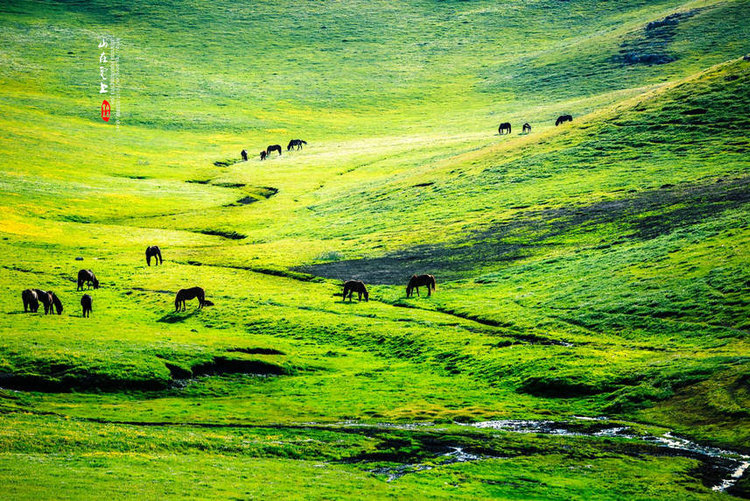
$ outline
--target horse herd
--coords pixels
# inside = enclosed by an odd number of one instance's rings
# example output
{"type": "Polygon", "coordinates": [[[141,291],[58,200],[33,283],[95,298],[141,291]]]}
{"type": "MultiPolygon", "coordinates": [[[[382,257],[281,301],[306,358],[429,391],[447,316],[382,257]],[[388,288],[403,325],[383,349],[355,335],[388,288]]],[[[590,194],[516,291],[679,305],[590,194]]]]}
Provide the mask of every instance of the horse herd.
{"type": "MultiPolygon", "coordinates": [[[[269,157],[272,152],[277,152],[280,157],[282,153],[281,145],[276,144],[274,145],[270,145],[264,150],[260,151],[260,161],[264,160],[269,157]]],[[[290,151],[294,149],[301,150],[303,145],[307,145],[307,142],[301,139],[292,139],[288,144],[287,151],[290,151]]],[[[241,156],[243,161],[248,161],[248,152],[244,148],[241,152],[241,156]]]]}
{"type": "MultiPolygon", "coordinates": [[[[37,312],[41,303],[44,308],[45,315],[56,313],[61,316],[64,307],[58,296],[52,291],[31,288],[22,291],[22,300],[24,307],[24,312],[37,312]]],[[[214,306],[213,302],[205,299],[205,291],[200,286],[179,290],[175,297],[175,312],[186,311],[186,301],[198,298],[198,309],[207,306],[214,306]]],[[[412,296],[415,292],[419,297],[419,287],[427,287],[428,298],[437,289],[434,275],[413,275],[408,282],[406,289],[407,298],[412,296]]],[[[342,300],[346,302],[347,296],[352,302],[353,294],[357,292],[359,302],[364,297],[365,301],[369,301],[369,293],[364,282],[357,280],[349,280],[343,284],[342,300]]],[[[78,271],[77,280],[77,291],[93,288],[95,290],[99,288],[99,281],[92,270],[83,269],[78,271]]],[[[163,264],[161,249],[157,246],[149,246],[146,250],[146,263],[149,267],[153,258],[156,265],[163,264]]],[[[81,297],[82,317],[89,317],[93,309],[93,299],[91,295],[85,294],[81,297]]]]}
{"type": "MultiPolygon", "coordinates": [[[[512,129],[510,122],[504,122],[499,125],[498,132],[501,135],[506,134],[510,134],[512,129]]],[[[555,125],[558,126],[563,123],[568,122],[572,122],[573,119],[571,115],[561,115],[556,119],[555,125]]],[[[531,125],[528,123],[524,123],[522,127],[522,133],[527,134],[531,132],[531,125]]]]}

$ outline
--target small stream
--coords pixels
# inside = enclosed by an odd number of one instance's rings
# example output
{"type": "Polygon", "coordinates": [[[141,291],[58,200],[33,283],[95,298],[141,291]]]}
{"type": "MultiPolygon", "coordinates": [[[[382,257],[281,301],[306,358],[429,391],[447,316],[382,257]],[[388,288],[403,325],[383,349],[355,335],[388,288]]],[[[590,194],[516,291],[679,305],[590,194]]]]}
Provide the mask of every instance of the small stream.
{"type": "MultiPolygon", "coordinates": [[[[660,436],[635,434],[631,427],[619,424],[611,426],[607,417],[596,418],[575,416],[576,421],[599,421],[603,424],[595,431],[582,431],[581,423],[544,420],[499,420],[469,423],[454,423],[463,426],[496,430],[513,433],[527,433],[576,437],[605,437],[627,439],[658,446],[675,455],[699,459],[707,466],[720,473],[721,481],[711,487],[714,491],[723,492],[735,485],[750,467],[750,456],[736,452],[714,447],[701,445],[686,439],[675,436],[668,432],[660,436]]],[[[409,474],[451,464],[499,458],[499,456],[477,455],[466,452],[460,447],[451,447],[449,451],[441,454],[429,463],[406,464],[395,467],[387,467],[370,470],[374,473],[388,475],[387,481],[391,482],[409,474]]],[[[378,427],[409,428],[429,426],[432,423],[415,423],[408,425],[397,425],[389,423],[374,425],[378,427]]],[[[346,423],[352,425],[356,423],[346,423]]]]}

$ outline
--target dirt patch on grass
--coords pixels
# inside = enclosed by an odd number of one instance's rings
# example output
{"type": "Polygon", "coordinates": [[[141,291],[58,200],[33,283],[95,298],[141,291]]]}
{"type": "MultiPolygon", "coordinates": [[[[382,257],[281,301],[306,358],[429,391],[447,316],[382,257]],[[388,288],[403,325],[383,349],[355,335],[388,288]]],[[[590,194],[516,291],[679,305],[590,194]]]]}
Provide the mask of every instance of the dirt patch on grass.
{"type": "Polygon", "coordinates": [[[220,236],[224,238],[235,240],[239,240],[247,238],[247,235],[242,234],[235,231],[229,230],[207,229],[202,230],[198,230],[197,233],[200,233],[213,236],[220,236]]]}

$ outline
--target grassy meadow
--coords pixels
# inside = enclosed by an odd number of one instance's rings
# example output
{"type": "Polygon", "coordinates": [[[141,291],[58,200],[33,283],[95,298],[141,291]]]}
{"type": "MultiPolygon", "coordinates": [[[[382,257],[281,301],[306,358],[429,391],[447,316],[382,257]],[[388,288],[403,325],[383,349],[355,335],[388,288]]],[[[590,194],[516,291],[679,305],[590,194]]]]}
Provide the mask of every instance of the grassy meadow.
{"type": "Polygon", "coordinates": [[[725,499],[750,496],[750,469],[739,472],[726,489],[716,489],[750,454],[750,61],[749,0],[578,0],[157,2],[9,1],[0,10],[0,499],[270,499],[725,499]],[[120,126],[100,118],[99,58],[101,37],[119,38],[120,126]],[[24,313],[21,292],[28,287],[54,291],[65,305],[62,314],[24,313]],[[215,305],[174,312],[175,293],[195,285],[215,305]],[[404,289],[411,274],[435,274],[436,293],[407,298],[404,289]],[[653,438],[666,436],[728,451],[717,461],[689,448],[668,448],[653,438]],[[366,281],[371,300],[341,302],[342,280],[366,281]],[[92,269],[102,284],[97,290],[76,291],[79,269],[92,269]],[[165,263],[147,267],[144,252],[147,246],[160,245],[165,263]],[[507,420],[544,423],[545,431],[508,430],[507,420]],[[277,142],[284,151],[260,162],[258,152],[277,142]],[[82,318],[80,296],[93,296],[93,314],[82,318]],[[293,137],[308,141],[300,151],[285,150],[293,137]],[[495,428],[470,425],[499,419],[507,424],[495,428]],[[512,122],[512,134],[498,135],[498,124],[512,122]],[[573,114],[573,123],[554,126],[561,114],[573,114]]]}

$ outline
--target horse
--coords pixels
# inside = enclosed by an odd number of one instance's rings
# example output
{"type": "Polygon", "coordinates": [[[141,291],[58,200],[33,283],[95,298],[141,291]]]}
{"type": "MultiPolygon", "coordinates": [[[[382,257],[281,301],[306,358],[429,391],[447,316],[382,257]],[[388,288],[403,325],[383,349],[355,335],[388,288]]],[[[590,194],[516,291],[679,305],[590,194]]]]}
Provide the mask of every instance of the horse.
{"type": "Polygon", "coordinates": [[[83,284],[86,283],[89,288],[92,284],[94,289],[99,289],[99,281],[91,270],[80,270],[78,273],[78,285],[77,290],[83,290],[83,284]]]}
{"type": "Polygon", "coordinates": [[[348,293],[350,303],[352,301],[352,297],[354,292],[358,292],[358,301],[361,301],[363,294],[366,302],[370,301],[369,300],[369,294],[365,285],[362,281],[351,280],[344,283],[343,297],[341,301],[345,301],[348,293]]]}
{"type": "Polygon", "coordinates": [[[47,292],[39,289],[31,289],[31,291],[35,293],[38,300],[40,302],[44,305],[45,314],[48,314],[50,309],[52,308],[52,302],[49,297],[47,292]]]}
{"type": "Polygon", "coordinates": [[[508,122],[504,122],[506,123],[501,123],[498,130],[500,135],[504,134],[504,130],[505,132],[506,130],[509,135],[511,132],[511,124],[508,122]]]}
{"type": "Polygon", "coordinates": [[[27,289],[22,292],[22,299],[24,306],[24,312],[30,311],[35,312],[39,309],[39,301],[38,296],[35,290],[31,289],[27,289]]]}
{"type": "Polygon", "coordinates": [[[248,160],[248,154],[246,150],[244,148],[241,152],[241,156],[244,162],[248,160]]]}
{"type": "Polygon", "coordinates": [[[522,128],[522,132],[525,134],[527,134],[531,132],[531,127],[529,123],[524,123],[522,128]]]}
{"type": "Polygon", "coordinates": [[[413,275],[409,281],[406,290],[407,298],[412,296],[413,290],[416,290],[417,295],[419,296],[419,286],[427,286],[428,290],[428,297],[431,296],[431,292],[435,291],[436,287],[436,283],[434,275],[413,275]]]}
{"type": "Polygon", "coordinates": [[[260,152],[260,159],[261,161],[265,160],[267,156],[267,152],[264,150],[260,152]]]}
{"type": "Polygon", "coordinates": [[[199,309],[206,305],[204,289],[197,287],[193,287],[188,289],[182,289],[178,291],[175,300],[175,311],[186,311],[186,301],[197,297],[199,301],[199,309]]]}
{"type": "Polygon", "coordinates": [[[63,310],[63,306],[60,300],[53,291],[47,291],[46,293],[49,305],[49,308],[45,303],[45,314],[53,314],[53,305],[58,315],[62,315],[61,314],[63,310]]]}
{"type": "Polygon", "coordinates": [[[269,156],[274,151],[278,151],[280,157],[282,153],[282,151],[281,146],[277,144],[275,145],[269,145],[266,150],[266,155],[269,156]]]}
{"type": "Polygon", "coordinates": [[[92,299],[90,295],[84,294],[81,298],[81,305],[83,310],[82,315],[84,318],[89,317],[92,311],[92,299]]]}
{"type": "Polygon", "coordinates": [[[557,118],[555,125],[557,126],[563,123],[568,122],[572,122],[573,119],[571,115],[562,115],[557,118]]]}
{"type": "Polygon", "coordinates": [[[306,141],[299,139],[294,139],[289,142],[289,143],[287,147],[287,151],[291,151],[295,146],[297,150],[301,150],[303,144],[307,145],[306,141]]]}
{"type": "Polygon", "coordinates": [[[146,250],[146,257],[147,265],[150,266],[150,262],[152,257],[156,258],[155,259],[155,265],[163,264],[163,261],[160,249],[158,246],[149,246],[146,250]]]}

